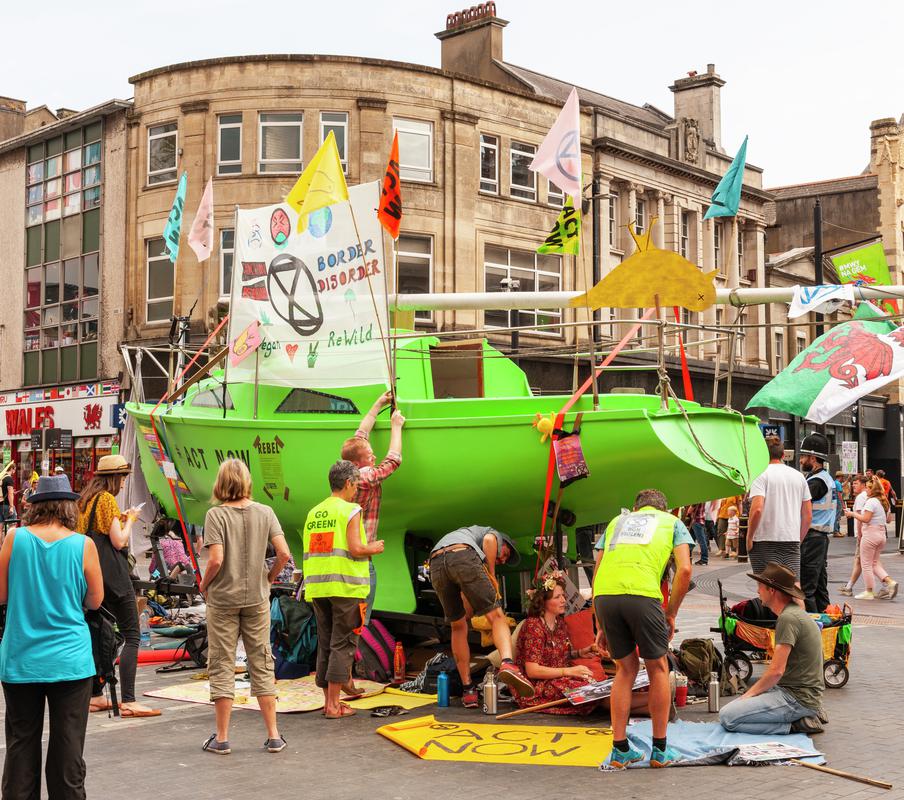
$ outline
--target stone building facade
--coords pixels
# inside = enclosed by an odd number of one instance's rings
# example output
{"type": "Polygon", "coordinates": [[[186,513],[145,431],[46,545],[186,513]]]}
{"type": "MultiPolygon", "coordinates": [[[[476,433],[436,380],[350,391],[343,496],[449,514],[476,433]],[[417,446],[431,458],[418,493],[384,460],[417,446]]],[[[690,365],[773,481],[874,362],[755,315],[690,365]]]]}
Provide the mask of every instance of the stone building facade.
{"type": "MultiPolygon", "coordinates": [[[[264,205],[282,200],[329,130],[336,132],[350,185],[381,178],[394,128],[400,132],[404,212],[399,250],[399,291],[464,292],[503,291],[506,279],[518,280],[520,291],[586,289],[594,275],[593,231],[597,238],[599,276],[604,275],[635,249],[626,227],[632,220],[643,230],[659,218],[653,234],[656,245],[680,251],[706,271],[716,270],[718,285],[763,285],[765,218],[761,170],[748,165],[738,220],[702,221],[711,193],[734,155],[721,146],[719,95],[723,82],[712,67],[674,82],[675,115],[579,88],[585,185],[584,240],[580,257],[540,256],[534,252],[553,224],[564,198],[558,189],[526,168],[571,90],[571,85],[504,61],[502,36],[507,24],[488,3],[478,14],[451,16],[441,39],[442,69],[370,59],[307,55],[233,57],[172,65],[133,76],[134,104],[128,122],[127,282],[125,299],[126,339],[149,341],[167,334],[172,311],[185,314],[196,301],[195,324],[199,333],[222,311],[231,259],[234,206],[264,205]],[[210,261],[201,264],[183,247],[174,283],[163,262],[161,237],[179,173],[189,172],[188,215],[193,214],[208,176],[214,177],[216,244],[210,261]],[[598,202],[589,202],[595,176],[598,202]]],[[[523,333],[519,342],[532,353],[521,361],[535,387],[560,391],[572,385],[572,362],[555,353],[574,349],[574,331],[523,333]]],[[[444,331],[508,325],[507,312],[419,312],[418,328],[444,331]]],[[[753,392],[766,375],[767,349],[763,331],[754,328],[739,359],[753,392]]],[[[523,325],[572,321],[574,313],[522,310],[517,321],[523,325]]],[[[703,382],[712,374],[712,345],[691,350],[692,366],[703,382]]],[[[714,308],[698,322],[732,322],[714,308]]],[[[603,309],[601,322],[607,336],[612,317],[603,309]]],[[[751,308],[744,321],[757,322],[762,312],[751,308]]],[[[509,336],[490,336],[505,345],[509,336]]]]}

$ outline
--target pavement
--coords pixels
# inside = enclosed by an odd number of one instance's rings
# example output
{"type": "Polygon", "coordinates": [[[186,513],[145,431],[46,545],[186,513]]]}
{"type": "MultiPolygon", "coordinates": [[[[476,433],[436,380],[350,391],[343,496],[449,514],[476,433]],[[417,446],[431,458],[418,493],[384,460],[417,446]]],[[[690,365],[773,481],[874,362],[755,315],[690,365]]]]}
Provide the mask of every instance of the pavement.
{"type": "MultiPolygon", "coordinates": [[[[757,797],[792,797],[796,800],[866,800],[870,798],[904,798],[904,765],[896,735],[904,702],[904,685],[900,679],[901,655],[904,651],[904,593],[895,601],[849,601],[855,611],[850,681],[843,689],[826,691],[825,705],[831,720],[824,733],[814,738],[814,744],[825,753],[829,766],[893,783],[892,792],[798,767],[707,767],[603,773],[593,769],[422,761],[373,732],[384,722],[363,713],[342,721],[326,721],[319,713],[280,715],[281,730],[290,745],[282,754],[268,754],[261,748],[266,734],[257,714],[239,709],[233,714],[231,733],[232,755],[223,757],[201,752],[201,744],[214,729],[212,707],[157,700],[164,713],[157,719],[110,719],[104,714],[91,714],[86,743],[87,797],[100,800],[128,797],[132,800],[251,800],[294,796],[361,800],[441,800],[473,796],[517,798],[567,798],[598,795],[649,800],[690,790],[696,798],[757,797]]],[[[717,581],[721,579],[732,600],[753,595],[754,585],[745,575],[748,565],[713,557],[706,568],[695,568],[696,589],[689,594],[679,616],[676,640],[707,635],[718,614],[717,581]]],[[[844,601],[836,592],[849,573],[854,541],[833,538],[830,548],[830,585],[833,601],[844,601]]],[[[478,710],[424,708],[410,712],[412,716],[431,712],[442,721],[492,722],[478,710]]],[[[583,720],[532,715],[513,720],[511,724],[607,725],[603,714],[583,720]]],[[[187,679],[193,672],[161,677],[150,667],[140,667],[138,692],[187,679]]],[[[895,579],[904,582],[904,557],[896,553],[892,539],[883,563],[895,579]]],[[[682,719],[714,720],[704,704],[684,708],[682,719]]]]}

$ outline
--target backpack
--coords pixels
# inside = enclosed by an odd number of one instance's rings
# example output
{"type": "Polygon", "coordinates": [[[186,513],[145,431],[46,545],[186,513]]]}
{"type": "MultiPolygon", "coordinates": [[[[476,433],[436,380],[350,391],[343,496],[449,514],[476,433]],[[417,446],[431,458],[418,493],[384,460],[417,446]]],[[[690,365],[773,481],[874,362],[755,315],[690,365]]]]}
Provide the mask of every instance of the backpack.
{"type": "Polygon", "coordinates": [[[96,610],[87,610],[84,615],[90,632],[92,652],[95,668],[95,678],[103,688],[109,688],[112,712],[114,716],[119,716],[119,707],[116,690],[117,679],[115,669],[115,664],[124,643],[124,638],[114,626],[115,619],[103,607],[96,610]]]}
{"type": "Polygon", "coordinates": [[[355,674],[360,678],[382,683],[388,683],[392,681],[396,640],[381,621],[372,619],[368,625],[362,629],[357,650],[355,656],[355,674]]]}
{"type": "Polygon", "coordinates": [[[706,638],[693,638],[682,641],[677,655],[681,670],[688,678],[700,687],[707,688],[710,681],[711,673],[715,672],[721,676],[723,658],[720,652],[716,649],[713,640],[706,638]]]}
{"type": "Polygon", "coordinates": [[[271,642],[275,656],[282,662],[308,667],[312,664],[316,657],[318,641],[316,622],[312,606],[303,599],[297,599],[291,595],[282,594],[271,601],[271,642]]]}

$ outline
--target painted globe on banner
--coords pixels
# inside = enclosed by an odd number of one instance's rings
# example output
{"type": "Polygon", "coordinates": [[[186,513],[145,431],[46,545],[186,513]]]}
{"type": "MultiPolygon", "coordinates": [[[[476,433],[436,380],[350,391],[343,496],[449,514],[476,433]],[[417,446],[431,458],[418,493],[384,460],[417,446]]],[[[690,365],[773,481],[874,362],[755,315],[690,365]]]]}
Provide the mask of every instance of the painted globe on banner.
{"type": "Polygon", "coordinates": [[[301,336],[311,336],[319,330],[324,321],[323,312],[315,280],[309,269],[302,260],[288,253],[284,253],[274,258],[269,267],[267,275],[267,286],[271,304],[276,314],[286,322],[301,336]]]}
{"type": "Polygon", "coordinates": [[[327,234],[332,226],[333,217],[332,212],[329,206],[325,206],[310,213],[308,217],[308,229],[314,238],[321,238],[327,234]]]}

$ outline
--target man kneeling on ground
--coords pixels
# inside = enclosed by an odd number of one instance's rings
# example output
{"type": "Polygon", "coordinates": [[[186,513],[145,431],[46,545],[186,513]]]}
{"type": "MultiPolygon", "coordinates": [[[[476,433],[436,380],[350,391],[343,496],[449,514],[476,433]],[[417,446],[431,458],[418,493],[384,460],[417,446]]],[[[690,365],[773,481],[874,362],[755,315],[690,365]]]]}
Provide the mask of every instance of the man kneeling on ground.
{"type": "Polygon", "coordinates": [[[691,576],[690,546],[693,540],[685,525],[667,511],[668,506],[663,492],[647,488],[636,495],[633,512],[624,512],[611,521],[596,547],[598,554],[593,584],[594,608],[600,627],[599,645],[610,652],[617,665],[611,696],[611,717],[614,741],[606,766],[624,768],[643,759],[643,754],[628,744],[626,730],[631,708],[632,688],[643,657],[650,682],[648,705],[652,719],[653,741],[650,767],[667,767],[679,759],[677,753],[667,746],[667,728],[671,704],[667,658],[668,644],[674,634],[677,612],[688,589],[691,576]],[[663,598],[660,583],[669,560],[674,555],[676,571],[666,612],[662,608],[663,598]]]}
{"type": "Polygon", "coordinates": [[[470,650],[468,642],[468,617],[485,615],[492,628],[493,640],[502,660],[497,676],[499,681],[507,685],[520,697],[532,697],[535,689],[514,663],[511,633],[501,606],[495,572],[496,564],[515,565],[521,560],[513,542],[506,536],[490,527],[474,525],[457,529],[440,539],[431,552],[429,565],[432,584],[442,605],[445,616],[452,628],[452,650],[463,685],[462,704],[468,708],[478,707],[478,694],[470,676],[470,650]]]}
{"type": "Polygon", "coordinates": [[[762,572],[748,575],[758,582],[758,595],[763,604],[777,615],[774,656],[762,677],[742,695],[722,708],[719,721],[726,730],[760,735],[786,734],[790,732],[819,733],[827,719],[821,705],[824,688],[822,641],[820,631],[814,620],[794,601],[804,599],[804,594],[795,584],[795,575],[785,566],[770,561],[762,572]]]}

